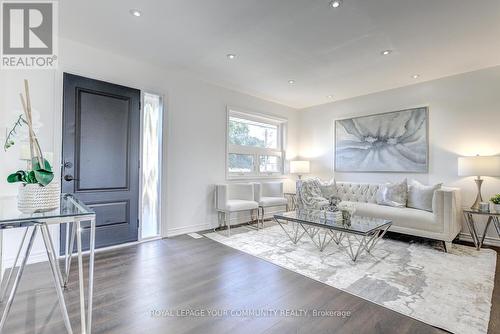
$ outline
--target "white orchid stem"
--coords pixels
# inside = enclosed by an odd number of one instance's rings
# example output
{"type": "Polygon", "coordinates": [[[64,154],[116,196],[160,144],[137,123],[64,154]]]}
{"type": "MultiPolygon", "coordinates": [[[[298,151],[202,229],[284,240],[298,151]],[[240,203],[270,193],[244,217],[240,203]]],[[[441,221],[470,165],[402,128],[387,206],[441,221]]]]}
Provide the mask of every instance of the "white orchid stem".
{"type": "Polygon", "coordinates": [[[41,149],[37,138],[35,133],[33,129],[31,105],[28,80],[24,80],[25,88],[26,100],[22,94],[20,94],[22,104],[26,117],[26,122],[28,123],[29,133],[30,150],[31,158],[28,168],[32,169],[32,162],[35,157],[37,158],[40,167],[43,168],[45,167],[44,163],[43,154],[41,149]]]}

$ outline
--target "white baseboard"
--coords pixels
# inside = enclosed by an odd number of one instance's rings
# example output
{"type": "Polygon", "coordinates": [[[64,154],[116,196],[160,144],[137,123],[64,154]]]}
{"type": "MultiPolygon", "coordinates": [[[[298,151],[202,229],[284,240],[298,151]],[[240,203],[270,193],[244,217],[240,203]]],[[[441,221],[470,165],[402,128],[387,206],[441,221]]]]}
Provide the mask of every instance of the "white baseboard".
{"type": "MultiPolygon", "coordinates": [[[[37,252],[32,252],[29,257],[27,263],[28,264],[32,264],[41,262],[48,261],[48,259],[45,250],[37,252]]],[[[4,269],[7,269],[12,267],[14,262],[15,257],[4,258],[2,264],[4,269]]],[[[22,260],[23,255],[24,257],[24,252],[22,252],[18,261],[17,265],[19,266],[19,265],[22,260]]]]}
{"type": "Polygon", "coordinates": [[[193,225],[190,226],[167,229],[165,237],[172,237],[176,236],[190,233],[197,232],[210,229],[214,227],[207,223],[203,224],[193,225]]]}
{"type": "MultiPolygon", "coordinates": [[[[500,247],[500,239],[496,238],[493,238],[486,236],[484,241],[484,245],[486,245],[500,247]]],[[[470,242],[473,242],[470,234],[461,232],[458,239],[470,242]]]]}

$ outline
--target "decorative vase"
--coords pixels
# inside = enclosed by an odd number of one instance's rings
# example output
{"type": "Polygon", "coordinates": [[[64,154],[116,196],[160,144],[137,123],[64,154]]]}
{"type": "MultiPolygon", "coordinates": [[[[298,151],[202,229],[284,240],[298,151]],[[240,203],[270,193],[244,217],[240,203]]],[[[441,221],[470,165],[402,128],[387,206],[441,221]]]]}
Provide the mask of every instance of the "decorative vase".
{"type": "Polygon", "coordinates": [[[44,212],[53,210],[59,207],[60,201],[60,187],[58,182],[51,182],[46,186],[42,186],[38,184],[21,184],[19,188],[18,201],[18,210],[26,214],[30,214],[40,212],[44,212]]]}
{"type": "Polygon", "coordinates": [[[496,212],[500,212],[500,204],[494,204],[494,209],[496,212]]]}

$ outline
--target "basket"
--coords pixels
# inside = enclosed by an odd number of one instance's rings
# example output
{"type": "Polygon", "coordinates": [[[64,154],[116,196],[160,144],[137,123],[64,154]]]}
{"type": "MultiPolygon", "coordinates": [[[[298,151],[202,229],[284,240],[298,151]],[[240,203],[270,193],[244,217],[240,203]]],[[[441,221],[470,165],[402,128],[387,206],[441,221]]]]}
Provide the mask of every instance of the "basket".
{"type": "Polygon", "coordinates": [[[51,182],[46,186],[42,186],[38,184],[21,184],[19,188],[18,201],[18,210],[27,214],[50,211],[58,208],[60,203],[60,186],[58,182],[51,182]]]}

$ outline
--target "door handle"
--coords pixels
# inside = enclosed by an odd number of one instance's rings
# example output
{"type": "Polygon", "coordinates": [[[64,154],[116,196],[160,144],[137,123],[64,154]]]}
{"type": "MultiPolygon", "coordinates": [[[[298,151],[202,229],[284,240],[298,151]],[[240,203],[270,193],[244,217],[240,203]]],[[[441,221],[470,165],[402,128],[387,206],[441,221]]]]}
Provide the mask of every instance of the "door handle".
{"type": "Polygon", "coordinates": [[[65,181],[69,181],[67,182],[74,181],[78,181],[80,180],[72,177],[74,176],[67,174],[69,175],[66,175],[63,177],[65,181]]]}

